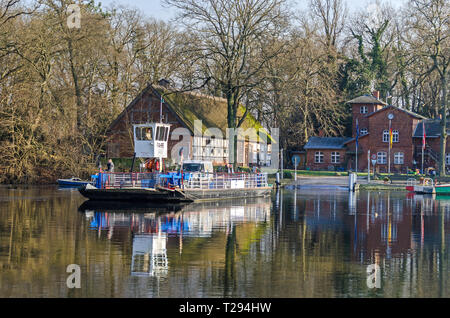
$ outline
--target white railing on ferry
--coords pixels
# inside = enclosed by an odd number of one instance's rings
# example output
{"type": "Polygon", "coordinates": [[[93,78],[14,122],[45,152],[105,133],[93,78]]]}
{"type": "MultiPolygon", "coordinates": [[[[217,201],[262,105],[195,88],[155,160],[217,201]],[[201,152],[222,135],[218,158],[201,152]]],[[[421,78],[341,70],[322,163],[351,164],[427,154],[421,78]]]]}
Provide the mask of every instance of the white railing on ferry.
{"type": "MultiPolygon", "coordinates": [[[[268,185],[268,177],[266,173],[256,174],[239,173],[231,174],[219,174],[197,173],[191,173],[188,180],[183,180],[181,187],[185,189],[233,189],[267,187],[268,185]]],[[[168,182],[158,173],[103,173],[98,177],[101,178],[101,185],[98,181],[95,185],[103,189],[139,188],[153,188],[157,185],[160,185],[164,186],[168,182]]]]}
{"type": "Polygon", "coordinates": [[[244,173],[230,174],[217,174],[200,173],[196,174],[191,174],[190,179],[183,182],[183,187],[186,189],[232,189],[249,188],[268,187],[268,179],[267,174],[248,174],[244,173]]]}
{"type": "Polygon", "coordinates": [[[157,184],[159,184],[159,173],[101,173],[101,188],[105,189],[134,188],[153,188],[157,184]]]}

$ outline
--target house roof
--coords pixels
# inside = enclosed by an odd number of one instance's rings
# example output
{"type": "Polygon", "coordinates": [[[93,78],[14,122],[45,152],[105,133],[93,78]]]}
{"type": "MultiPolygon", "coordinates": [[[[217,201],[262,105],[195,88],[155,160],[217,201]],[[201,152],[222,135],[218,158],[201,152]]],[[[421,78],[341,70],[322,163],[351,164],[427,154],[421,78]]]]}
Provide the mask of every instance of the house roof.
{"type": "Polygon", "coordinates": [[[371,95],[364,95],[355,98],[347,102],[347,103],[352,104],[372,104],[387,105],[386,103],[378,99],[371,95]]]}
{"type": "MultiPolygon", "coordinates": [[[[207,128],[218,128],[226,138],[226,130],[228,126],[227,121],[227,103],[226,99],[193,92],[179,92],[160,85],[150,84],[136,97],[110,126],[110,128],[131,108],[140,100],[144,93],[150,90],[159,98],[162,96],[165,104],[176,116],[182,124],[194,134],[195,129],[194,125],[196,120],[202,121],[202,134],[208,133],[207,128]]],[[[267,142],[275,142],[267,131],[262,126],[249,112],[241,126],[244,131],[250,128],[255,128],[256,131],[261,130],[260,134],[267,136],[267,142]]],[[[238,117],[242,116],[246,110],[241,106],[238,110],[238,117]]],[[[249,138],[258,138],[258,136],[249,135],[249,138]]]]}
{"type": "MultiPolygon", "coordinates": [[[[441,134],[440,119],[431,119],[427,120],[420,121],[416,128],[414,132],[413,137],[418,138],[422,138],[423,136],[423,123],[424,121],[425,125],[426,138],[436,138],[441,136],[441,134]]],[[[449,129],[450,128],[450,124],[448,121],[447,123],[447,129],[449,129]]]]}
{"type": "Polygon", "coordinates": [[[406,113],[409,115],[418,119],[427,119],[427,118],[421,115],[411,111],[391,105],[389,105],[369,114],[365,115],[365,117],[369,117],[375,114],[379,113],[388,109],[395,109],[406,113]]]}
{"type": "Polygon", "coordinates": [[[353,138],[345,137],[310,137],[307,143],[304,147],[304,149],[341,149],[345,148],[345,143],[353,138]]]}
{"type": "MultiPolygon", "coordinates": [[[[356,141],[356,137],[352,138],[350,138],[345,142],[343,143],[346,145],[355,141],[356,141]]],[[[361,135],[360,134],[359,139],[366,137],[370,135],[370,133],[365,133],[367,134],[361,135]]]]}

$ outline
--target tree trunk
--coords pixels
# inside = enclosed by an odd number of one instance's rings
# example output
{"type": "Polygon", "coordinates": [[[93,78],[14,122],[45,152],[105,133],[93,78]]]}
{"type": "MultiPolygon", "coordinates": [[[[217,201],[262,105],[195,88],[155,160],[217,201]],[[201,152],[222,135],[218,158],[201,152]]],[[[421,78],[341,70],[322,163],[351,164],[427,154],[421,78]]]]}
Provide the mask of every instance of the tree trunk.
{"type": "Polygon", "coordinates": [[[79,84],[79,82],[78,75],[75,68],[75,63],[74,59],[73,48],[72,39],[68,39],[68,49],[70,66],[73,80],[76,100],[76,124],[77,130],[80,134],[82,126],[82,111],[81,90],[79,84]]]}
{"type": "Polygon", "coordinates": [[[446,161],[445,163],[446,155],[446,147],[447,131],[446,127],[447,123],[447,85],[446,72],[444,71],[441,76],[442,94],[442,107],[441,112],[442,116],[441,121],[441,133],[440,150],[441,148],[439,167],[439,176],[445,176],[446,172],[446,161]]]}
{"type": "Polygon", "coordinates": [[[229,143],[232,141],[233,151],[231,151],[230,143],[229,146],[229,163],[233,163],[234,170],[236,171],[237,167],[237,134],[236,136],[237,116],[236,97],[234,93],[232,93],[232,89],[227,89],[227,93],[226,95],[228,108],[227,119],[228,129],[233,130],[233,134],[229,140],[229,143]]]}

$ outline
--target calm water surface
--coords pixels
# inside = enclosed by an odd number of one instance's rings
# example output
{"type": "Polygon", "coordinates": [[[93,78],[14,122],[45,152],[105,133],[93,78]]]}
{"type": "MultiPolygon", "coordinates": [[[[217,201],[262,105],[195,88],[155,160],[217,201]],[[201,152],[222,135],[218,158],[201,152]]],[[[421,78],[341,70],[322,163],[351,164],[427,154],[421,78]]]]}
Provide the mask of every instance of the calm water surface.
{"type": "Polygon", "coordinates": [[[120,206],[97,206],[86,203],[76,190],[61,190],[55,187],[38,187],[10,189],[3,186],[0,190],[0,297],[449,297],[449,256],[450,198],[411,196],[405,193],[363,192],[353,195],[345,191],[321,189],[275,192],[271,198],[170,207],[120,206]],[[69,264],[78,264],[81,268],[81,289],[68,289],[66,283],[68,276],[66,269],[69,264]],[[367,267],[370,263],[380,265],[381,289],[367,288],[367,267]]]}

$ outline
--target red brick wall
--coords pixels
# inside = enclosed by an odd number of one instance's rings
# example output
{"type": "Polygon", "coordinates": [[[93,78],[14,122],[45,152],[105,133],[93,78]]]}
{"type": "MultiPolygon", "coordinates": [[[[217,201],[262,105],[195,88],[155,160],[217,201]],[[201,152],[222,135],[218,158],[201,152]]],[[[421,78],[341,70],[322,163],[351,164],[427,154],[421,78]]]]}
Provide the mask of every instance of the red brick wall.
{"type": "Polygon", "coordinates": [[[346,149],[331,150],[325,149],[327,150],[319,149],[316,150],[312,149],[308,149],[306,155],[306,166],[311,170],[328,170],[328,166],[341,167],[346,167],[346,149]],[[331,162],[331,152],[340,152],[340,163],[336,163],[336,164],[331,162]],[[324,163],[315,163],[315,153],[321,151],[324,155],[324,163]]]}
{"type": "MultiPolygon", "coordinates": [[[[417,120],[406,113],[400,110],[393,108],[387,108],[386,110],[377,113],[369,117],[369,139],[368,146],[372,154],[381,151],[383,151],[389,154],[389,142],[384,143],[382,138],[384,130],[389,130],[389,121],[387,116],[390,112],[394,115],[394,119],[392,121],[392,130],[399,130],[399,142],[394,142],[391,151],[391,172],[406,172],[406,167],[412,168],[414,149],[412,138],[413,130],[417,124],[417,120]],[[394,165],[394,152],[404,152],[404,165],[394,165]]],[[[384,172],[388,171],[388,164],[377,164],[377,171],[384,172]]]]}
{"type": "MultiPolygon", "coordinates": [[[[360,138],[358,142],[358,154],[359,152],[358,161],[358,171],[360,172],[366,170],[367,170],[367,151],[369,148],[368,146],[369,142],[369,138],[370,134],[368,135],[364,135],[366,136],[360,138]]],[[[348,156],[348,160],[347,169],[350,170],[354,171],[356,166],[355,154],[347,154],[348,156]]],[[[347,144],[347,149],[352,152],[354,153],[356,149],[356,141],[352,141],[347,144]]]]}
{"type": "Polygon", "coordinates": [[[377,110],[382,108],[382,105],[368,104],[352,104],[352,136],[353,138],[356,137],[356,119],[358,119],[359,127],[359,129],[365,128],[369,129],[369,121],[367,117],[365,116],[377,110]],[[360,113],[362,105],[363,106],[367,106],[368,108],[368,113],[364,114],[360,113]]]}
{"type": "MultiPolygon", "coordinates": [[[[415,158],[417,162],[419,169],[421,166],[421,162],[422,158],[421,153],[422,142],[422,138],[414,138],[413,141],[413,145],[415,150],[415,158]]],[[[437,138],[426,138],[426,142],[427,146],[429,146],[433,149],[435,153],[439,155],[441,153],[440,148],[440,139],[439,137],[437,138]]],[[[433,161],[435,160],[430,159],[426,156],[424,156],[424,168],[431,167],[438,168],[438,162],[433,161]]],[[[446,149],[446,153],[450,153],[450,137],[447,137],[446,149]]]]}

